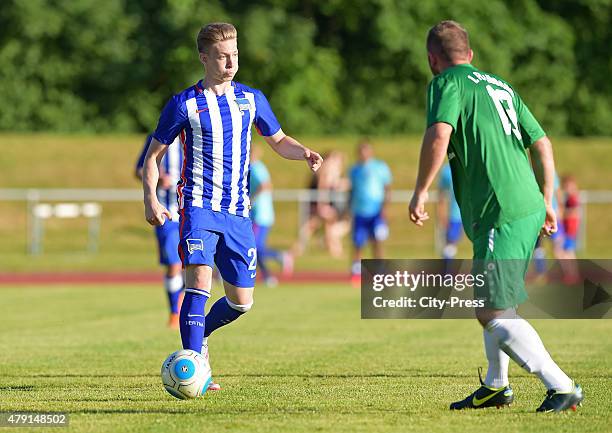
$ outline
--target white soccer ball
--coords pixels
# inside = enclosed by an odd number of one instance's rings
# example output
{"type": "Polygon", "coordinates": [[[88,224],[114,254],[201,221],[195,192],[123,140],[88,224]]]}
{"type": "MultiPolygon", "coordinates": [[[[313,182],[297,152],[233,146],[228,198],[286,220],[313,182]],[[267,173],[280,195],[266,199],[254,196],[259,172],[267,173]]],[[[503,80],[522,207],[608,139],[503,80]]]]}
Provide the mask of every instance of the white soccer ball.
{"type": "Polygon", "coordinates": [[[202,395],[207,391],[208,386],[212,379],[212,374],[210,366],[208,362],[201,354],[191,350],[180,350],[171,354],[162,364],[161,373],[162,382],[165,389],[173,396],[179,399],[192,399],[202,395]]]}

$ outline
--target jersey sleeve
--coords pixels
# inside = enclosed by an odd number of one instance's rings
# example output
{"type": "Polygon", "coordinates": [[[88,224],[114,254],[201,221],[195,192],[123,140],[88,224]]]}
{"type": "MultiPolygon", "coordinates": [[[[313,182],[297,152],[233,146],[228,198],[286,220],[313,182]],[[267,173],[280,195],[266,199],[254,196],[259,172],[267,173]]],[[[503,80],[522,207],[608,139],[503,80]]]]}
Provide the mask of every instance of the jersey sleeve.
{"type": "Polygon", "coordinates": [[[392,175],[388,165],[385,163],[381,161],[380,164],[380,170],[383,182],[385,186],[389,185],[392,181],[392,175]]]}
{"type": "Polygon", "coordinates": [[[182,129],[188,126],[188,117],[185,109],[177,96],[173,96],[167,103],[160,116],[157,127],[153,135],[156,140],[163,144],[168,145],[172,144],[182,129]]]}
{"type": "Polygon", "coordinates": [[[427,98],[427,126],[428,128],[435,123],[442,122],[451,125],[455,131],[456,129],[460,112],[460,102],[459,93],[456,84],[452,81],[445,77],[436,77],[430,83],[428,87],[427,98]]]}
{"type": "Polygon", "coordinates": [[[536,141],[546,135],[545,131],[543,129],[530,111],[527,106],[517,94],[516,99],[517,113],[519,126],[524,145],[526,148],[532,145],[536,141]]]}
{"type": "Polygon", "coordinates": [[[152,135],[148,135],[136,164],[136,169],[140,169],[143,168],[144,164],[144,160],[149,147],[152,139],[152,135]]]}
{"type": "Polygon", "coordinates": [[[271,136],[278,132],[281,128],[279,123],[271,108],[267,99],[263,93],[259,91],[255,91],[255,99],[256,109],[254,123],[259,134],[265,137],[271,136]]]}

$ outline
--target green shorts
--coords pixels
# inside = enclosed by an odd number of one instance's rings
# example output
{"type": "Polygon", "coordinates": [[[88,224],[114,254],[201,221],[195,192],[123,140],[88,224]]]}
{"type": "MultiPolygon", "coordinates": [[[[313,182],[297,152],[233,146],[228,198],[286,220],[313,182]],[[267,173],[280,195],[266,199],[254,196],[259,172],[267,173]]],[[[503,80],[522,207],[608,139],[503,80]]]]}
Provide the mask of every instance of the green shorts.
{"type": "Polygon", "coordinates": [[[483,274],[484,285],[475,285],[475,298],[485,299],[485,308],[504,309],[513,308],[527,300],[528,296],[525,289],[525,277],[538,236],[545,219],[545,209],[517,220],[492,229],[474,238],[473,244],[474,254],[473,275],[483,274]]]}

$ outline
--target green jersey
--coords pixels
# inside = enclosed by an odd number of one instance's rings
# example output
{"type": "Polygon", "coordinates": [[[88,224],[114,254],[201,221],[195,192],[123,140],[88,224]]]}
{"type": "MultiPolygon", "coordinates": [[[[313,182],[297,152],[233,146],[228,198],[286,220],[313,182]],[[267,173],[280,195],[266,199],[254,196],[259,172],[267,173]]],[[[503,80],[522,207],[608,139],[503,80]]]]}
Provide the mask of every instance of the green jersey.
{"type": "Polygon", "coordinates": [[[533,172],[526,150],[532,143],[546,135],[543,130],[522,100],[509,84],[497,77],[480,71],[469,64],[460,64],[447,69],[433,79],[428,86],[427,117],[427,127],[440,121],[449,124],[453,129],[448,149],[448,156],[452,171],[454,189],[466,233],[470,239],[482,232],[516,220],[544,209],[544,202],[533,172]]]}

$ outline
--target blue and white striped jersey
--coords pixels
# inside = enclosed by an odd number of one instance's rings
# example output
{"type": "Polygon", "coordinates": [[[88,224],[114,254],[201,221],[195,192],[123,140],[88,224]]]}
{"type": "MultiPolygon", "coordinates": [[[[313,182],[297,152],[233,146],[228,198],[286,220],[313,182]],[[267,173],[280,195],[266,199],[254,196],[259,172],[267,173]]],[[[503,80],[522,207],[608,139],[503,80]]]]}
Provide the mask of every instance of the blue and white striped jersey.
{"type": "Polygon", "coordinates": [[[245,217],[249,217],[249,166],[252,123],[262,136],[271,136],[280,130],[280,126],[263,92],[233,81],[226,92],[219,96],[205,89],[200,81],[195,85],[172,97],[166,105],[160,117],[157,128],[153,135],[161,144],[170,144],[180,133],[185,157],[178,190],[180,208],[194,206],[245,217]]]}
{"type": "MultiPolygon", "coordinates": [[[[173,221],[178,221],[178,202],[177,187],[181,177],[181,171],[183,163],[183,152],[178,136],[169,146],[166,153],[163,158],[160,165],[160,171],[170,177],[171,185],[169,188],[157,188],[157,197],[160,203],[171,212],[173,221]]],[[[145,141],[143,149],[137,163],[137,169],[141,169],[144,164],[144,160],[152,139],[152,135],[149,135],[145,141]]]]}

